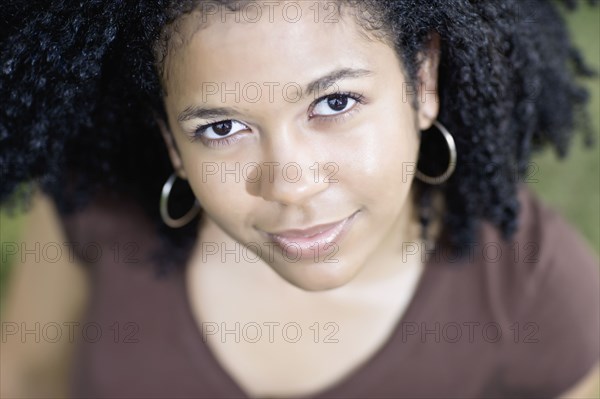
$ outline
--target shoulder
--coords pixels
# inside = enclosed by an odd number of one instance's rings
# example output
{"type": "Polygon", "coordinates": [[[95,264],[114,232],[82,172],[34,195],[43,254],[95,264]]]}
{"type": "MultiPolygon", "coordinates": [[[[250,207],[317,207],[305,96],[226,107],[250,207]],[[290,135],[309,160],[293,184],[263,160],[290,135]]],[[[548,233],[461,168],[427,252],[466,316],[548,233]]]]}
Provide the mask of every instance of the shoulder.
{"type": "Polygon", "coordinates": [[[105,234],[118,229],[123,229],[130,230],[134,224],[143,223],[143,216],[139,207],[128,197],[106,192],[107,193],[99,193],[93,196],[82,206],[72,211],[60,213],[61,221],[69,231],[78,235],[85,234],[105,234]]]}
{"type": "Polygon", "coordinates": [[[509,239],[504,241],[498,229],[487,222],[482,222],[478,254],[499,295],[514,297],[505,310],[507,315],[517,316],[553,300],[569,301],[592,299],[598,295],[600,262],[598,256],[584,238],[557,210],[546,204],[527,185],[521,184],[518,188],[518,199],[520,206],[517,232],[509,239]]]}
{"type": "Polygon", "coordinates": [[[144,212],[140,205],[135,203],[131,198],[114,194],[103,193],[94,197],[82,208],[70,213],[61,213],[59,217],[68,241],[78,256],[86,263],[97,263],[112,260],[116,263],[124,257],[128,262],[134,260],[136,264],[141,260],[140,255],[148,253],[155,249],[159,245],[157,228],[144,212]]]}
{"type": "MultiPolygon", "coordinates": [[[[538,311],[555,302],[565,304],[590,301],[598,298],[600,287],[600,264],[598,256],[580,233],[557,210],[546,204],[527,186],[523,184],[518,187],[518,197],[520,205],[519,226],[514,238],[508,243],[513,249],[512,269],[515,277],[519,279],[519,289],[516,293],[527,305],[522,304],[520,313],[538,311]]],[[[510,265],[505,265],[506,269],[511,269],[510,265]]],[[[567,307],[558,309],[567,311],[567,307]]]]}
{"type": "Polygon", "coordinates": [[[503,322],[511,336],[511,342],[506,344],[504,353],[506,370],[505,383],[512,387],[520,387],[523,393],[536,391],[541,386],[548,395],[557,396],[571,387],[591,370],[600,357],[600,263],[596,254],[581,235],[558,211],[547,205],[524,183],[517,188],[520,207],[518,230],[510,241],[503,241],[498,232],[488,224],[484,224],[482,236],[486,243],[494,242],[502,254],[498,262],[485,262],[484,267],[489,286],[488,299],[496,318],[503,322]]]}

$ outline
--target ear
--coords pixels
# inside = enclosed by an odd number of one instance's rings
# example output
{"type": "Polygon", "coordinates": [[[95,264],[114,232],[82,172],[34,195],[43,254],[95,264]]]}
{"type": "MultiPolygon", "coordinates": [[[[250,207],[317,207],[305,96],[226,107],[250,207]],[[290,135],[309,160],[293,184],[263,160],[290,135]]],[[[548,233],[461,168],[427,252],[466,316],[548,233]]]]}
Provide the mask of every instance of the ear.
{"type": "Polygon", "coordinates": [[[427,42],[424,50],[418,56],[419,61],[422,61],[417,76],[419,80],[418,85],[418,125],[420,130],[425,130],[429,128],[437,118],[439,111],[439,98],[437,86],[438,82],[438,70],[440,55],[440,38],[438,32],[432,31],[428,36],[427,42]]]}
{"type": "Polygon", "coordinates": [[[183,179],[188,179],[184,169],[182,160],[178,150],[172,133],[169,128],[167,123],[163,119],[159,117],[154,117],[160,129],[167,148],[170,159],[174,169],[178,176],[183,179]]]}

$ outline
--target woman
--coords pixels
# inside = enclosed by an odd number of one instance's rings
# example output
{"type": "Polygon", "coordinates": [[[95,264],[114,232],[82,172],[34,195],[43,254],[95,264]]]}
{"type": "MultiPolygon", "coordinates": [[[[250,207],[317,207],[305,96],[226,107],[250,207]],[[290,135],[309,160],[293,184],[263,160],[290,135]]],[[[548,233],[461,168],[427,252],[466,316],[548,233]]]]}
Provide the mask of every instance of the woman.
{"type": "MultiPolygon", "coordinates": [[[[587,394],[598,377],[598,260],[559,215],[539,202],[524,185],[530,153],[548,142],[563,154],[571,137],[575,113],[587,100],[586,92],[575,84],[568,63],[580,74],[589,73],[571,45],[554,5],[543,1],[430,1],[262,2],[198,1],[139,3],[102,2],[10,5],[15,21],[2,44],[2,98],[6,99],[0,127],[3,165],[10,179],[1,187],[3,200],[23,181],[34,179],[57,207],[62,226],[45,235],[84,265],[60,265],[74,282],[53,296],[67,311],[23,320],[16,309],[5,319],[37,321],[72,320],[85,306],[85,324],[73,332],[77,356],[70,391],[75,397],[530,397],[587,394]]],[[[22,360],[25,345],[12,344],[6,358],[22,360]]],[[[19,378],[17,365],[7,369],[19,378]]]]}

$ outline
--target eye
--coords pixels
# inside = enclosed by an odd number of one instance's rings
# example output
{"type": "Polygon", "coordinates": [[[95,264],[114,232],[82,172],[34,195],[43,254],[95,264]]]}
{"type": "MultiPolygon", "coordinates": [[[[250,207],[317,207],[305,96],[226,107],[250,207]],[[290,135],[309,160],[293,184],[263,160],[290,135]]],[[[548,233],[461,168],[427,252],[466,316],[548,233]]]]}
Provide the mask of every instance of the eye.
{"type": "Polygon", "coordinates": [[[349,93],[337,93],[323,97],[317,100],[311,111],[310,116],[325,116],[341,114],[354,107],[357,103],[361,102],[362,96],[349,93]]]}
{"type": "Polygon", "coordinates": [[[247,126],[237,121],[231,120],[224,120],[217,122],[201,126],[196,129],[195,136],[200,136],[208,140],[217,140],[222,139],[226,137],[249,128],[247,126]]]}

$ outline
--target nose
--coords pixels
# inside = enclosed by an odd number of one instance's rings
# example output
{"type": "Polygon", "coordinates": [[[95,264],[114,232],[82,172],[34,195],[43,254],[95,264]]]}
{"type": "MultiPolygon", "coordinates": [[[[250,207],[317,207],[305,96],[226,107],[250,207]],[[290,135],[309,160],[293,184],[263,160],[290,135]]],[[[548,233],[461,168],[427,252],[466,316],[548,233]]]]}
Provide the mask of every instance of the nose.
{"type": "Polygon", "coordinates": [[[314,147],[302,131],[278,129],[275,134],[269,135],[263,142],[262,149],[263,153],[256,190],[258,195],[267,201],[277,202],[284,205],[301,205],[327,188],[330,184],[326,178],[327,174],[323,169],[325,161],[319,159],[319,149],[314,147]]]}

